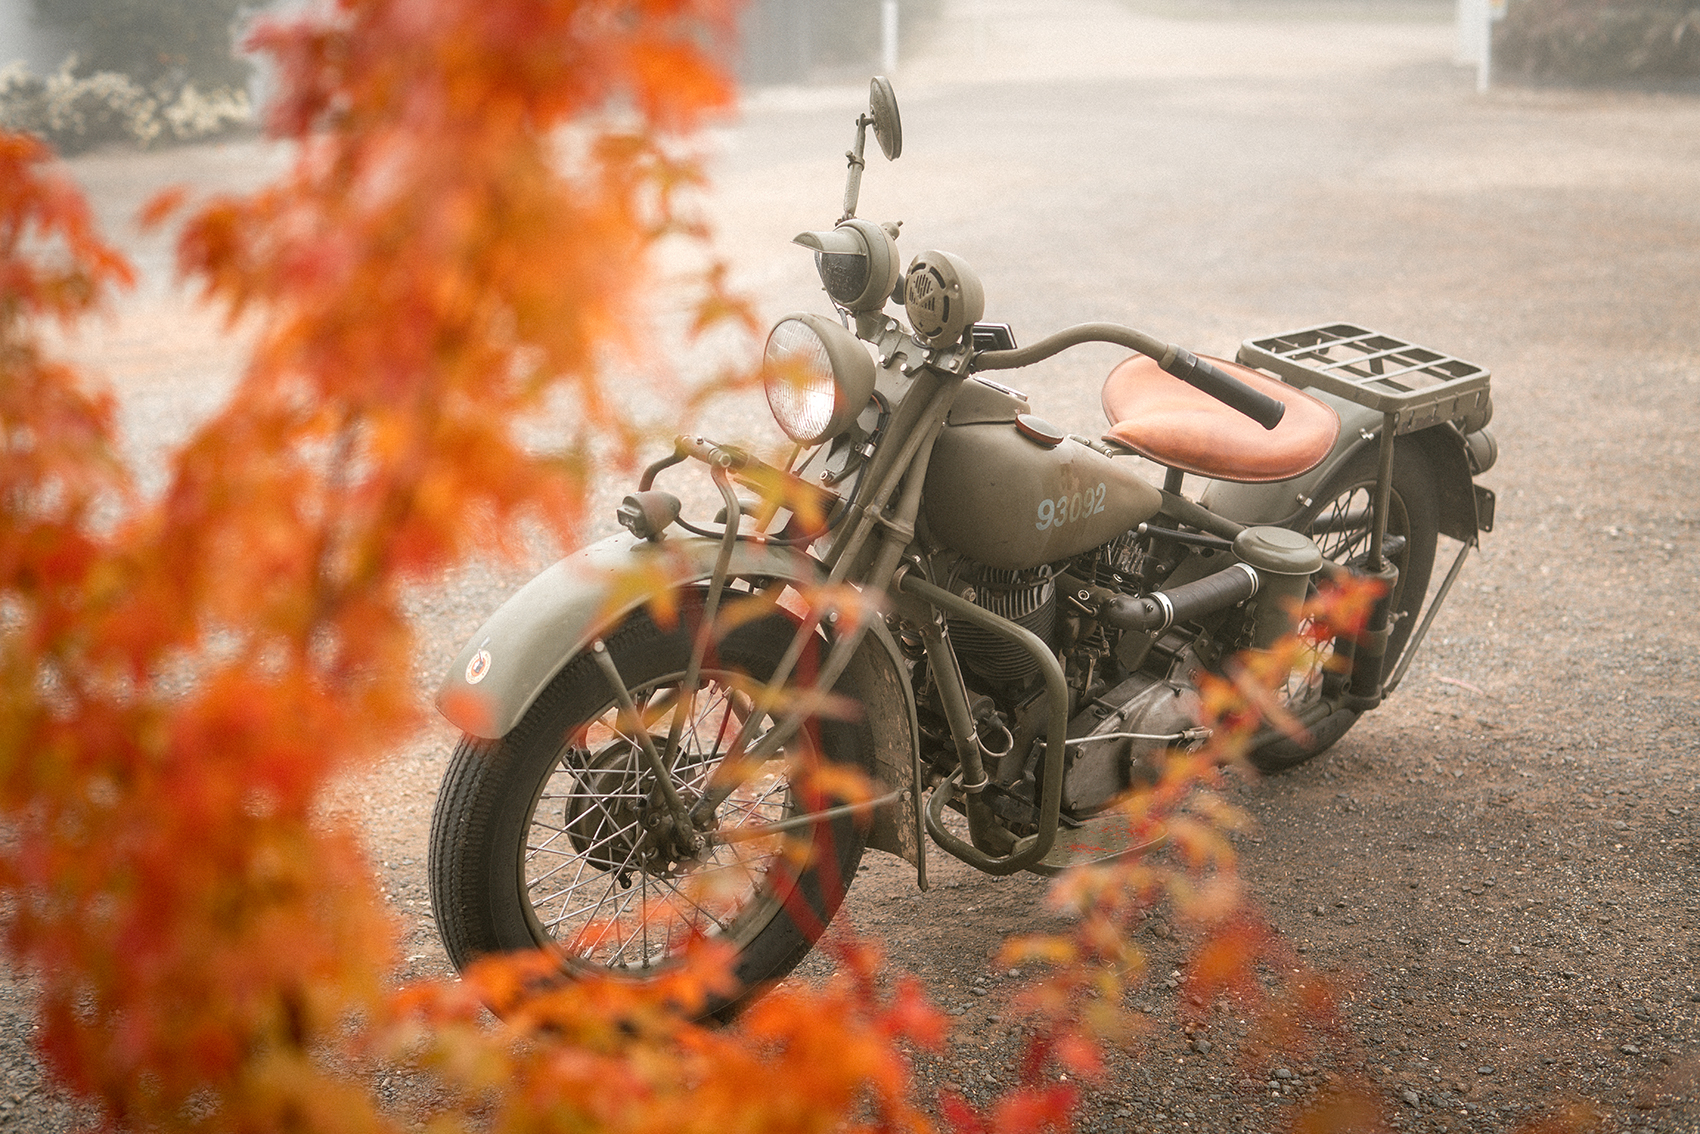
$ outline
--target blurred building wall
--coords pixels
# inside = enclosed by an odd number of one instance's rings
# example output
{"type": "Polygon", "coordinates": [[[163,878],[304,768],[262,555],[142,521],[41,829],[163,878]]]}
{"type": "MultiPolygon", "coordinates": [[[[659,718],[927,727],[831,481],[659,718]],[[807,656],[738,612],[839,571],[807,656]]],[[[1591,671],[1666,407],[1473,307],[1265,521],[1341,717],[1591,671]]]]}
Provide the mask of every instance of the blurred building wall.
{"type": "Polygon", "coordinates": [[[0,0],[0,68],[22,60],[36,75],[45,75],[57,70],[70,50],[68,43],[57,34],[34,27],[31,0],[0,0]]]}
{"type": "MultiPolygon", "coordinates": [[[[737,71],[744,82],[760,85],[805,82],[824,73],[867,72],[881,61],[881,0],[748,0],[741,18],[737,71]]],[[[60,36],[33,26],[30,0],[0,0],[0,67],[22,59],[38,76],[57,70],[71,48],[60,36]]],[[[899,0],[900,42],[937,13],[940,0],[899,0]]],[[[253,6],[266,15],[288,15],[307,7],[311,0],[260,0],[253,6]]],[[[257,70],[252,93],[263,101],[273,85],[263,66],[257,70]]]]}
{"type": "MultiPolygon", "coordinates": [[[[798,83],[820,78],[864,78],[880,65],[882,53],[882,0],[748,0],[740,20],[740,41],[737,67],[740,80],[755,85],[798,83]]],[[[902,44],[938,15],[941,0],[898,0],[899,59],[902,54],[902,44]]]]}

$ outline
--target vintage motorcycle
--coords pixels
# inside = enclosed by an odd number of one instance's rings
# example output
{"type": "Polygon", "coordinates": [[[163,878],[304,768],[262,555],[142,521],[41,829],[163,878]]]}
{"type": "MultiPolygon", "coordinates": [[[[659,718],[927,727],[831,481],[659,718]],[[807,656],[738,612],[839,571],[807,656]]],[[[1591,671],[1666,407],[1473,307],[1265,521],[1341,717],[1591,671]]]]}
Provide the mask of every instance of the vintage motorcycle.
{"type": "Polygon", "coordinates": [[[889,83],[876,77],[850,153],[843,216],[831,230],[801,234],[837,315],[793,314],[774,326],[766,346],[766,392],[775,420],[796,446],[783,468],[734,446],[689,436],[647,470],[618,513],[627,533],[585,548],[546,570],[497,610],[452,664],[438,706],[466,734],[449,765],[434,812],[428,865],[433,911],[449,956],[460,967],[486,952],[549,947],[567,972],[654,976],[705,935],[732,946],[737,987],[708,1006],[723,1018],[799,962],[842,900],[866,845],[912,862],[925,889],[925,839],[993,876],[1137,852],[1112,804],[1169,749],[1201,743],[1194,677],[1290,632],[1293,603],[1332,571],[1368,574],[1387,584],[1368,633],[1289,679],[1285,695],[1303,738],[1272,730],[1254,739],[1249,759],[1267,772],[1288,768],[1326,749],[1397,686],[1480,532],[1491,531],[1495,496],[1472,479],[1494,463],[1488,371],[1460,359],[1344,322],[1247,340],[1234,362],[1205,359],[1126,326],[1088,322],[1019,348],[1008,325],[984,321],[982,284],[957,255],[926,250],[901,270],[894,226],[855,217],[868,128],[889,160],[901,153],[900,115],[889,83]],[[1093,341],[1135,352],[1110,373],[1101,397],[1111,427],[1100,439],[1072,435],[1033,414],[1027,395],[990,378],[1093,341]],[[653,487],[662,472],[689,461],[704,465],[726,506],[710,526],[683,520],[679,498],[653,487]],[[1441,534],[1462,545],[1419,625],[1441,534]],[[1135,453],[1166,470],[1161,488],[1137,473],[1135,453]]]}

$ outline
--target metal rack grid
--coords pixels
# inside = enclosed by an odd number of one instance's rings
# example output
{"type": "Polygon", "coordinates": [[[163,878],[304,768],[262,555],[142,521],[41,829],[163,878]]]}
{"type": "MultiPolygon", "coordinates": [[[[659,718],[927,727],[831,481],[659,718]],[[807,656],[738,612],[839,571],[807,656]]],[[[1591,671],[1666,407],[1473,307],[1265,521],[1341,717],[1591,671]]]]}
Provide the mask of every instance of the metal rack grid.
{"type": "Polygon", "coordinates": [[[1489,399],[1490,371],[1473,363],[1375,331],[1345,323],[1333,323],[1244,341],[1237,356],[1241,364],[1266,369],[1294,386],[1318,389],[1397,418],[1396,432],[1403,434],[1448,421],[1459,421],[1485,410],[1489,399]]]}

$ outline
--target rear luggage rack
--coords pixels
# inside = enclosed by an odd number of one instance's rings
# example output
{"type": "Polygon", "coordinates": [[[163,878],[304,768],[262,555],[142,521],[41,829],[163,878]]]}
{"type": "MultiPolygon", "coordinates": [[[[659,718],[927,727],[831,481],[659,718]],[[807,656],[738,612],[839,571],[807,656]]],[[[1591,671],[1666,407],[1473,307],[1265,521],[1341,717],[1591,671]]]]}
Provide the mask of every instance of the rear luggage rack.
{"type": "Polygon", "coordinates": [[[1404,434],[1446,422],[1458,422],[1467,432],[1484,424],[1491,415],[1490,372],[1473,363],[1387,335],[1350,324],[1335,323],[1244,341],[1236,358],[1241,364],[1268,370],[1295,387],[1314,388],[1396,418],[1395,434],[1404,434]]]}

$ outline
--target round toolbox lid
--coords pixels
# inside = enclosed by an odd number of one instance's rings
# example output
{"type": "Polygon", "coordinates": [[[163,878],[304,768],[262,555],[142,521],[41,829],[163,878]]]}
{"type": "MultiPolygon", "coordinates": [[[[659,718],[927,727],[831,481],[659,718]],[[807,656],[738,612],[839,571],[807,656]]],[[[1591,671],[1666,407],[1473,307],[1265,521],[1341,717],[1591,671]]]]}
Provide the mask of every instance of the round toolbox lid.
{"type": "Polygon", "coordinates": [[[1284,575],[1310,575],[1320,568],[1323,557],[1314,542],[1305,535],[1283,528],[1268,526],[1245,528],[1234,540],[1233,551],[1240,560],[1261,571],[1284,575]]]}

